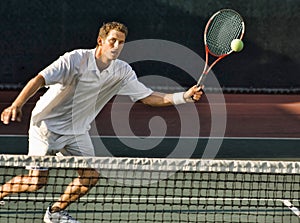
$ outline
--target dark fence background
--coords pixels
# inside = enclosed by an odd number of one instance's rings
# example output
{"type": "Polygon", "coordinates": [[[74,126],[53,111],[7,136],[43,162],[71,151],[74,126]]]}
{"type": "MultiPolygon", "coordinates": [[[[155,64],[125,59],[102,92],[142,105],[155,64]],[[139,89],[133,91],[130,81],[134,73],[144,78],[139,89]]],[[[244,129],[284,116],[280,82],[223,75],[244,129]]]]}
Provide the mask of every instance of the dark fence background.
{"type": "MultiPolygon", "coordinates": [[[[7,88],[20,87],[36,74],[60,55],[75,48],[91,48],[95,46],[99,27],[105,22],[115,20],[125,23],[129,29],[128,41],[142,39],[162,39],[176,42],[189,48],[204,58],[203,36],[204,27],[209,17],[216,11],[222,8],[232,8],[241,13],[246,23],[245,50],[232,56],[216,66],[214,70],[222,87],[233,88],[275,88],[296,89],[300,88],[300,43],[299,39],[300,29],[300,0],[179,0],[91,0],[87,1],[77,0],[53,0],[49,1],[33,0],[28,1],[10,0],[0,2],[0,21],[1,25],[0,46],[0,85],[2,89],[7,88]]],[[[165,75],[182,75],[183,71],[170,65],[151,61],[134,63],[133,65],[139,76],[154,74],[165,75]]],[[[191,80],[184,80],[181,84],[186,86],[192,84],[191,80]]]]}

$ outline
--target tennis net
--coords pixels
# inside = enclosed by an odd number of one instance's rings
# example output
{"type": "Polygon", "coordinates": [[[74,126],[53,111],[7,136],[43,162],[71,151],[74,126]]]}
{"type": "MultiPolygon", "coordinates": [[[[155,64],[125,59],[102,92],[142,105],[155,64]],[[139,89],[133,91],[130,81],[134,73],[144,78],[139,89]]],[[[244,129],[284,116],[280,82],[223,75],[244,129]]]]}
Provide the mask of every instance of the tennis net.
{"type": "Polygon", "coordinates": [[[80,157],[35,157],[8,155],[1,155],[0,160],[0,184],[5,183],[16,175],[26,174],[25,166],[35,166],[48,167],[50,172],[47,186],[35,192],[15,194],[5,197],[0,208],[0,222],[42,222],[45,211],[51,202],[55,202],[73,178],[77,176],[76,168],[92,168],[99,170],[100,176],[97,184],[89,193],[70,205],[66,210],[80,222],[196,222],[291,222],[299,222],[300,211],[298,209],[300,205],[299,197],[300,189],[300,162],[262,161],[220,160],[182,159],[125,158],[105,157],[84,158],[80,157]]]}

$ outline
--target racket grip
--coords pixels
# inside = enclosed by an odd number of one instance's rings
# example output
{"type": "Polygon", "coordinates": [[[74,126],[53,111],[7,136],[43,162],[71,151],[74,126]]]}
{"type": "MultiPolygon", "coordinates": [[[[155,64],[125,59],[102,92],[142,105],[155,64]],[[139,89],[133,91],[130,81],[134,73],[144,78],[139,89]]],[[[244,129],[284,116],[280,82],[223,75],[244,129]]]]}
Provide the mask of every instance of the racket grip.
{"type": "Polygon", "coordinates": [[[203,85],[207,75],[206,74],[202,74],[198,80],[197,85],[197,87],[201,87],[199,86],[203,85]]]}

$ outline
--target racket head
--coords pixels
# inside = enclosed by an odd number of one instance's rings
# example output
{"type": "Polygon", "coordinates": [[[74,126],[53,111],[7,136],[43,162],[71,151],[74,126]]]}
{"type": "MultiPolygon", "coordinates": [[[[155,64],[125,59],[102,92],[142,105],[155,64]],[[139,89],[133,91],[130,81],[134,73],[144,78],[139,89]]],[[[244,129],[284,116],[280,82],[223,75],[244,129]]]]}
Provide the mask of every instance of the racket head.
{"type": "Polygon", "coordinates": [[[205,28],[204,35],[204,42],[206,50],[211,54],[217,57],[225,56],[233,52],[231,48],[231,44],[232,40],[237,39],[242,39],[245,31],[245,25],[242,17],[239,13],[234,10],[230,9],[222,9],[211,16],[205,28]]]}

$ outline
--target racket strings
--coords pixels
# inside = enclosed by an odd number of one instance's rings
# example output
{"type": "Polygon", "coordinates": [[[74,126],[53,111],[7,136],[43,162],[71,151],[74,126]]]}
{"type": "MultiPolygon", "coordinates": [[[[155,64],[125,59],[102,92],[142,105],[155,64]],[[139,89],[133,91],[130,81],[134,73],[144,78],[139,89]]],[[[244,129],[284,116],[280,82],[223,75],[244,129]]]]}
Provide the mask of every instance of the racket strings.
{"type": "Polygon", "coordinates": [[[223,11],[216,15],[212,20],[207,30],[206,39],[206,43],[211,53],[217,56],[228,54],[231,50],[230,44],[232,40],[238,38],[242,35],[243,29],[243,21],[239,15],[231,11],[223,11]]]}

